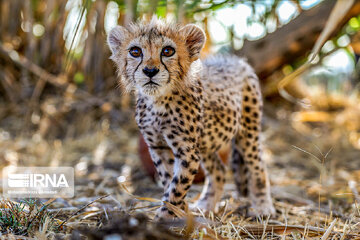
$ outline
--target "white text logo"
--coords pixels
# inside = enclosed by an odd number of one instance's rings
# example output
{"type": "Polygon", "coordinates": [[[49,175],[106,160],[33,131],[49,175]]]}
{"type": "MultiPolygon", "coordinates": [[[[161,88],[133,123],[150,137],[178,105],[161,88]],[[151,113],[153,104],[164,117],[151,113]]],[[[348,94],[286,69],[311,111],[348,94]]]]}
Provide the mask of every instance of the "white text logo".
{"type": "Polygon", "coordinates": [[[74,196],[74,169],[70,167],[8,167],[3,169],[3,195],[7,197],[39,197],[46,198],[61,197],[65,198],[74,196]]]}

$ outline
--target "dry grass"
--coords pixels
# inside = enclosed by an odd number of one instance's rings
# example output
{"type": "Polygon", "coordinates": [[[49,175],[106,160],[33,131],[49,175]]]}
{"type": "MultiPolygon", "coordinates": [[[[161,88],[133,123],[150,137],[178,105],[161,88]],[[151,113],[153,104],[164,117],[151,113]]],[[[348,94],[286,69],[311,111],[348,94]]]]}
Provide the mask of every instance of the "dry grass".
{"type": "MultiPolygon", "coordinates": [[[[94,116],[101,115],[102,109],[96,109],[78,117],[71,112],[72,128],[65,128],[73,133],[64,132],[64,139],[44,137],[37,131],[19,132],[15,126],[22,125],[23,119],[12,116],[2,119],[2,126],[10,126],[6,129],[0,129],[0,166],[14,165],[25,166],[47,165],[56,166],[74,166],[76,174],[76,196],[72,199],[56,199],[46,203],[47,199],[40,199],[38,205],[37,214],[26,205],[4,200],[1,205],[1,212],[5,219],[1,224],[2,238],[44,238],[78,239],[82,236],[92,239],[101,239],[105,237],[122,237],[122,239],[304,239],[360,239],[360,212],[357,204],[360,176],[358,165],[359,150],[354,149],[345,136],[333,135],[336,131],[324,123],[306,126],[315,130],[309,133],[299,131],[291,125],[292,121],[280,119],[291,114],[284,109],[271,111],[271,104],[265,108],[276,115],[266,114],[264,134],[265,149],[264,156],[268,163],[277,216],[273,218],[258,219],[246,218],[247,199],[238,198],[229,173],[224,197],[217,213],[185,212],[167,203],[181,219],[159,223],[151,222],[155,211],[160,203],[162,189],[147,176],[142,168],[137,152],[138,137],[135,123],[131,120],[126,120],[126,129],[121,127],[105,114],[101,120],[95,120],[94,116]],[[20,225],[14,220],[21,219],[20,225]],[[78,127],[85,130],[74,131],[78,127]],[[31,228],[26,227],[32,221],[31,228]]],[[[195,199],[198,195],[202,186],[196,185],[191,188],[188,199],[195,199]]],[[[67,114],[58,119],[65,119],[61,124],[53,126],[50,132],[57,134],[59,130],[53,127],[66,124],[67,114]]],[[[126,114],[123,119],[131,119],[131,114],[126,114]]]]}

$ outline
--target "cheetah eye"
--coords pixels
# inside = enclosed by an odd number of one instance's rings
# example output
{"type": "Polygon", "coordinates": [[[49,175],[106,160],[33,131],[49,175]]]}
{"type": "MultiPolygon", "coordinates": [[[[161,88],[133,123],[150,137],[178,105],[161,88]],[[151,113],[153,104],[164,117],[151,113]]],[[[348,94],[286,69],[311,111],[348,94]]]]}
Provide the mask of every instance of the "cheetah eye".
{"type": "Polygon", "coordinates": [[[142,52],[140,48],[138,47],[133,47],[131,48],[130,48],[129,52],[132,57],[137,58],[141,56],[142,52]]]}
{"type": "Polygon", "coordinates": [[[175,49],[169,46],[167,46],[163,48],[161,54],[162,56],[171,57],[173,54],[174,56],[175,50],[175,49]]]}

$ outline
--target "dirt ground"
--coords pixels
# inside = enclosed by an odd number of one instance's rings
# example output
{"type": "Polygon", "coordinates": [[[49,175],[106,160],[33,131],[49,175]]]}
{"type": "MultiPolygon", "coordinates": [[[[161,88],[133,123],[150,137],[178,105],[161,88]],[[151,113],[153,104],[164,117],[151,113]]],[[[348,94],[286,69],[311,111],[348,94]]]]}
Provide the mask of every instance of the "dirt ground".
{"type": "MultiPolygon", "coordinates": [[[[356,201],[360,201],[358,193],[360,178],[360,150],[353,147],[348,140],[348,135],[343,129],[339,129],[328,123],[318,123],[306,124],[294,120],[294,110],[269,104],[265,106],[263,137],[264,148],[263,154],[268,166],[277,216],[269,219],[253,219],[245,217],[248,200],[237,197],[229,170],[228,173],[225,194],[220,204],[218,213],[206,215],[200,212],[189,214],[177,210],[178,216],[184,216],[186,220],[179,220],[157,223],[151,221],[161,198],[162,188],[143,170],[138,153],[138,133],[132,110],[104,112],[104,108],[69,110],[59,118],[52,116],[46,118],[32,114],[29,119],[32,123],[24,128],[26,119],[20,115],[12,114],[8,106],[0,105],[0,168],[8,165],[27,166],[74,166],[76,175],[75,194],[74,199],[54,199],[47,209],[51,213],[56,213],[56,221],[59,226],[65,220],[64,224],[56,230],[44,232],[45,238],[70,239],[82,239],[86,236],[91,239],[293,239],[312,238],[332,239],[360,239],[360,212],[356,201]]],[[[198,197],[202,186],[194,184],[188,196],[189,203],[198,197]]]]}

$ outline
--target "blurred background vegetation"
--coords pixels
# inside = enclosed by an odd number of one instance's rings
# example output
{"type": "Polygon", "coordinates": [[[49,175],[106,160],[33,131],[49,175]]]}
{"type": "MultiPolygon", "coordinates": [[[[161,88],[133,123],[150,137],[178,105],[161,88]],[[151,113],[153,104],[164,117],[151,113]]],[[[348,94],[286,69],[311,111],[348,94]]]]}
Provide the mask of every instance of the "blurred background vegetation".
{"type": "MultiPolygon", "coordinates": [[[[12,107],[7,111],[0,111],[1,123],[14,113],[24,116],[22,126],[16,126],[16,130],[34,128],[42,128],[41,135],[46,135],[49,120],[43,120],[54,114],[60,117],[67,112],[76,111],[76,108],[99,107],[107,114],[119,119],[118,109],[126,109],[129,104],[129,98],[120,95],[112,63],[108,60],[109,52],[106,42],[106,33],[117,24],[126,25],[140,18],[149,18],[154,14],[181,23],[195,22],[204,28],[209,38],[203,56],[215,52],[232,52],[248,58],[262,79],[265,97],[277,96],[277,82],[302,64],[306,58],[324,26],[335,1],[299,0],[281,1],[277,0],[243,1],[226,0],[222,1],[202,0],[193,1],[177,0],[170,1],[158,0],[126,0],[122,1],[94,0],[33,0],[29,1],[13,0],[0,0],[0,99],[12,107]],[[82,101],[77,105],[68,102],[54,103],[71,97],[71,101],[82,101]],[[50,100],[49,96],[62,96],[62,100],[50,100]],[[310,11],[316,12],[313,8],[318,8],[318,16],[312,16],[310,11]],[[277,31],[278,27],[284,31],[277,31]]],[[[353,11],[346,16],[322,49],[319,64],[301,76],[303,87],[293,87],[293,94],[301,98],[319,97],[319,90],[326,94],[343,93],[347,96],[357,94],[359,74],[358,63],[360,19],[358,5],[354,4],[353,11]]]]}

